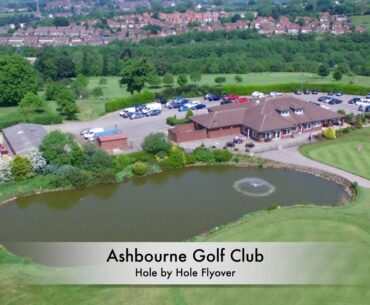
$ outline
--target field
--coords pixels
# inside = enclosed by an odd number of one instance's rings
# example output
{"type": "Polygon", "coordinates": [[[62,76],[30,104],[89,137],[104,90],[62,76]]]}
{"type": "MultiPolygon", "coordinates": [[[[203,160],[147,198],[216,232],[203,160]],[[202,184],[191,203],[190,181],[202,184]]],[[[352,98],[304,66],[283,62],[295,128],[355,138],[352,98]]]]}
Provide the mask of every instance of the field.
{"type": "Polygon", "coordinates": [[[358,131],[354,131],[335,140],[307,145],[300,147],[300,152],[309,158],[344,170],[365,178],[370,179],[370,128],[364,128],[358,131]],[[359,149],[359,143],[361,147],[359,149]]]}
{"type": "Polygon", "coordinates": [[[23,270],[37,268],[32,264],[24,263],[16,257],[10,256],[5,250],[0,248],[0,284],[2,288],[0,295],[0,304],[19,305],[17,304],[40,305],[46,304],[63,305],[87,304],[94,305],[106,304],[110,305],[123,304],[182,305],[186,304],[203,305],[209,304],[216,305],[236,304],[261,305],[311,305],[315,304],[336,305],[357,305],[370,304],[370,276],[368,270],[370,243],[370,189],[360,188],[355,202],[339,208],[310,206],[302,207],[289,207],[275,210],[270,212],[262,211],[256,214],[251,214],[232,224],[227,225],[206,237],[197,240],[216,241],[336,241],[351,242],[353,246],[360,245],[362,251],[358,251],[358,257],[352,258],[362,272],[350,274],[361,281],[362,285],[340,286],[278,286],[190,287],[158,287],[90,286],[20,286],[13,274],[22,274],[23,270]]]}
{"type": "Polygon", "coordinates": [[[365,28],[368,32],[370,29],[370,15],[359,15],[357,16],[351,16],[350,19],[356,26],[361,26],[365,28]]]}

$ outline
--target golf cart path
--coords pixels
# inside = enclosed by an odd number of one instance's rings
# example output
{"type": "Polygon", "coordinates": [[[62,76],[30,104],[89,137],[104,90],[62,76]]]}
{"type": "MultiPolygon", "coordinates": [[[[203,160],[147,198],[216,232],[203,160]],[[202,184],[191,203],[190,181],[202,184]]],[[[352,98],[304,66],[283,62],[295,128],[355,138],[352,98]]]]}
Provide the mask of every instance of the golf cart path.
{"type": "Polygon", "coordinates": [[[296,165],[309,167],[314,168],[321,170],[344,177],[345,178],[352,182],[357,182],[361,186],[365,187],[370,188],[370,180],[367,179],[328,165],[309,159],[304,156],[298,151],[298,146],[289,148],[278,150],[269,151],[257,154],[256,155],[263,158],[285,163],[296,165]]]}

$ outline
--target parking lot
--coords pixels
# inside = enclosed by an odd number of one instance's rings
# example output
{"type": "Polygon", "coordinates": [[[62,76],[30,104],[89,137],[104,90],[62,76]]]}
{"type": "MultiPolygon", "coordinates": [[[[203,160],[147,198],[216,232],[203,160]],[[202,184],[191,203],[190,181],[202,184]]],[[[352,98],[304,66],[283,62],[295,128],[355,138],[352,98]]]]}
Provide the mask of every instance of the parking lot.
{"type": "MultiPolygon", "coordinates": [[[[119,111],[108,114],[93,121],[77,122],[68,122],[63,124],[48,126],[45,127],[49,130],[53,130],[58,129],[75,134],[78,139],[82,142],[85,141],[79,134],[82,129],[87,127],[92,128],[102,127],[106,130],[114,129],[118,129],[128,134],[129,144],[132,150],[138,150],[143,140],[149,133],[162,132],[167,133],[168,129],[170,126],[166,124],[166,118],[172,116],[176,115],[177,118],[184,118],[187,112],[180,112],[176,109],[169,109],[163,106],[162,108],[162,112],[159,116],[147,117],[135,120],[125,119],[119,116],[119,111]]],[[[321,103],[328,107],[334,111],[341,109],[348,113],[360,113],[357,105],[348,104],[348,100],[354,97],[350,95],[344,95],[337,98],[343,100],[343,103],[336,105],[332,105],[321,103]]],[[[311,101],[317,102],[318,98],[328,94],[320,93],[316,95],[308,94],[296,95],[292,93],[288,93],[287,96],[293,96],[308,102],[311,101]]],[[[221,103],[216,101],[214,102],[204,101],[203,98],[193,98],[189,100],[198,100],[207,105],[207,107],[217,106],[221,103]]],[[[212,144],[222,147],[229,139],[217,139],[217,141],[212,141],[212,144]]],[[[207,113],[207,109],[202,109],[193,111],[194,115],[205,113],[207,113]]],[[[185,147],[191,148],[201,143],[195,142],[193,143],[184,143],[185,147]]]]}

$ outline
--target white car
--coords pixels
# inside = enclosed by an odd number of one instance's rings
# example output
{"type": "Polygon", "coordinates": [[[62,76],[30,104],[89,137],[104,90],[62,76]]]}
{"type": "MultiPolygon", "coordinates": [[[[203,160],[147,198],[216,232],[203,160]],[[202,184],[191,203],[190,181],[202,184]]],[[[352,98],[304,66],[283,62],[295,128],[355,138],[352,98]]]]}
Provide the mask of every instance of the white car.
{"type": "Polygon", "coordinates": [[[370,106],[370,99],[364,98],[366,99],[364,99],[357,103],[357,105],[361,107],[362,106],[367,107],[365,106],[370,106]]]}
{"type": "Polygon", "coordinates": [[[251,96],[254,97],[260,98],[264,97],[264,93],[263,93],[256,91],[252,93],[251,96]]]}
{"type": "Polygon", "coordinates": [[[201,102],[199,101],[191,101],[183,105],[189,108],[190,109],[195,106],[201,104],[201,102]]]}
{"type": "Polygon", "coordinates": [[[122,110],[119,114],[119,115],[123,117],[127,117],[127,115],[131,113],[135,113],[136,112],[136,108],[134,107],[129,107],[131,108],[126,108],[122,110]]]}
{"type": "Polygon", "coordinates": [[[329,107],[325,105],[322,105],[321,103],[320,107],[325,109],[330,110],[330,107],[329,107]]]}
{"type": "Polygon", "coordinates": [[[87,139],[91,139],[92,137],[92,140],[95,136],[95,133],[104,132],[104,128],[92,128],[88,133],[84,134],[84,138],[87,139]]]}
{"type": "Polygon", "coordinates": [[[274,97],[279,96],[283,95],[282,94],[282,92],[270,92],[270,96],[274,97]]]}

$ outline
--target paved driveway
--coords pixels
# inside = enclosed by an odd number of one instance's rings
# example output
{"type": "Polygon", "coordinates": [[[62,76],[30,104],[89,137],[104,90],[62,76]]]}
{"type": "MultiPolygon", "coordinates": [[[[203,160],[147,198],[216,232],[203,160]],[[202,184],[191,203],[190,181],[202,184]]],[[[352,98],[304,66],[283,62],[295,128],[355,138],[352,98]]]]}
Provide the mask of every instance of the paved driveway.
{"type": "MultiPolygon", "coordinates": [[[[82,129],[86,127],[91,128],[96,128],[101,127],[107,130],[114,129],[116,128],[128,134],[129,145],[135,150],[140,148],[140,146],[145,136],[152,132],[162,132],[167,133],[168,129],[170,126],[166,124],[166,118],[170,116],[176,115],[177,118],[184,118],[187,112],[180,112],[176,109],[170,109],[163,107],[161,115],[153,117],[147,117],[135,120],[125,119],[119,116],[119,111],[108,114],[92,121],[87,121],[81,122],[77,121],[54,125],[46,126],[45,127],[48,131],[55,130],[60,130],[71,133],[82,140],[82,138],[79,134],[82,129]]],[[[207,109],[203,109],[201,110],[193,111],[194,114],[198,114],[207,113],[207,109]]],[[[218,102],[204,102],[208,107],[218,105],[218,102]]],[[[196,98],[192,100],[200,100],[196,98]]]]}
{"type": "Polygon", "coordinates": [[[276,161],[290,164],[315,168],[334,174],[341,176],[353,182],[357,182],[361,186],[365,187],[370,188],[370,180],[363,178],[347,172],[313,160],[309,159],[305,157],[299,152],[297,147],[290,148],[279,150],[270,151],[257,154],[260,157],[276,161]]]}

